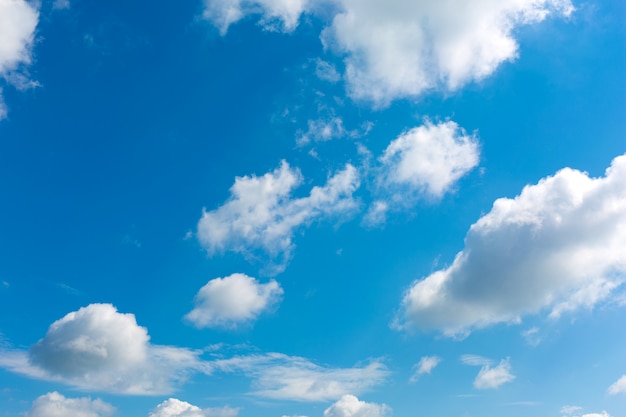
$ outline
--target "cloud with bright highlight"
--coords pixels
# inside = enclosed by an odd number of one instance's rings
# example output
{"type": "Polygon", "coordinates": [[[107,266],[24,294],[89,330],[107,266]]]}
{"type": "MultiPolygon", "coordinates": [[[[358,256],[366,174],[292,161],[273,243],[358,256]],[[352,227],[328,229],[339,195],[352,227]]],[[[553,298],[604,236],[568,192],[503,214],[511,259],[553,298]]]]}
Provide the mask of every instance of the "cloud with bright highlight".
{"type": "Polygon", "coordinates": [[[347,215],[357,209],[358,205],[352,194],[360,187],[358,171],[350,163],[329,178],[324,186],[314,186],[307,197],[293,198],[291,193],[304,182],[300,171],[290,167],[284,160],[278,168],[260,177],[254,175],[236,178],[230,190],[231,196],[226,203],[214,210],[204,211],[197,227],[197,237],[211,256],[217,252],[231,251],[250,255],[254,250],[260,251],[268,257],[268,274],[275,274],[283,271],[294,247],[293,235],[298,228],[309,224],[313,221],[333,216],[347,215]]]}
{"type": "Polygon", "coordinates": [[[392,414],[392,409],[385,404],[368,403],[360,400],[354,395],[344,395],[336,402],[324,411],[323,417],[390,417],[392,414]]]}
{"type": "Polygon", "coordinates": [[[234,417],[238,415],[240,409],[225,406],[221,408],[212,408],[202,409],[187,402],[179,400],[175,398],[170,398],[160,404],[150,413],[148,417],[234,417]]]}
{"type": "Polygon", "coordinates": [[[75,398],[67,398],[57,392],[52,392],[39,397],[34,401],[30,410],[25,413],[25,417],[103,417],[112,415],[116,411],[113,406],[99,399],[93,400],[87,397],[75,398]]]}
{"type": "Polygon", "coordinates": [[[615,158],[603,177],[593,178],[583,172],[568,168],[527,187],[516,198],[499,198],[489,212],[472,225],[465,239],[465,247],[450,266],[414,283],[405,293],[396,327],[404,329],[418,328],[424,330],[437,329],[450,336],[467,334],[470,330],[504,322],[519,322],[524,314],[536,314],[547,309],[551,318],[583,308],[589,309],[612,295],[626,278],[626,189],[626,155],[615,158]]]}
{"type": "Polygon", "coordinates": [[[194,300],[195,308],[184,317],[197,327],[220,327],[233,328],[240,324],[252,322],[263,312],[271,308],[279,302],[284,291],[274,279],[265,284],[261,284],[256,279],[243,274],[237,273],[226,277],[211,280],[199,290],[194,300]]]}

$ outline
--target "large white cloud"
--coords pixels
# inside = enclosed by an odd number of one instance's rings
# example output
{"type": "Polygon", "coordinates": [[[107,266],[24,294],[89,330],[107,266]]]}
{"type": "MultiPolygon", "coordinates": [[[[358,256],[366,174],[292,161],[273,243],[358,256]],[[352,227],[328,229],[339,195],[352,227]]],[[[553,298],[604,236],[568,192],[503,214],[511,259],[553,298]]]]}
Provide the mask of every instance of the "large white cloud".
{"type": "Polygon", "coordinates": [[[515,29],[520,26],[540,22],[550,15],[567,16],[573,12],[571,0],[448,0],[432,1],[390,0],[382,2],[375,0],[330,0],[319,3],[302,0],[206,0],[205,17],[213,22],[224,35],[229,25],[249,14],[261,14],[261,24],[267,27],[277,20],[282,24],[278,27],[287,31],[294,30],[300,14],[320,12],[320,7],[325,10],[319,14],[333,16],[322,34],[323,45],[345,56],[345,77],[349,93],[354,99],[370,101],[377,106],[384,106],[394,99],[419,96],[429,90],[439,89],[453,91],[472,81],[479,81],[493,73],[504,62],[514,60],[518,53],[518,45],[514,37],[515,29]]]}
{"type": "Polygon", "coordinates": [[[349,164],[342,170],[330,177],[325,185],[313,187],[307,197],[293,198],[291,194],[303,181],[302,176],[298,170],[290,168],[284,160],[278,168],[260,177],[254,176],[236,177],[234,185],[230,188],[231,197],[225,204],[212,211],[204,211],[197,228],[197,235],[200,242],[210,254],[223,251],[233,251],[248,255],[257,249],[263,251],[270,259],[269,273],[277,273],[283,270],[293,248],[292,238],[295,230],[301,226],[306,225],[319,218],[351,212],[358,206],[352,195],[359,186],[359,178],[356,168],[349,164]]]}
{"type": "Polygon", "coordinates": [[[226,277],[214,279],[210,281],[199,290],[194,300],[195,308],[184,317],[198,327],[235,327],[239,324],[255,320],[259,314],[275,305],[280,300],[283,290],[274,279],[265,284],[259,283],[256,279],[240,273],[236,273],[226,277]]]}
{"type": "Polygon", "coordinates": [[[336,400],[343,395],[354,393],[362,393],[384,382],[389,374],[385,366],[379,361],[374,361],[366,365],[349,368],[332,368],[320,366],[304,358],[289,356],[277,353],[270,353],[262,355],[237,356],[233,358],[213,361],[209,364],[214,370],[229,373],[241,373],[253,379],[254,395],[265,398],[298,401],[329,401],[336,400]]]}
{"type": "Polygon", "coordinates": [[[5,349],[0,356],[0,365],[15,372],[40,379],[59,381],[86,390],[143,395],[165,394],[173,391],[177,384],[186,378],[189,373],[202,367],[198,357],[200,353],[192,350],[168,346],[150,344],[147,330],[137,324],[134,315],[119,313],[111,304],[92,304],[55,321],[49,328],[47,334],[26,352],[17,350],[9,351],[5,349]]]}
{"type": "MultiPolygon", "coordinates": [[[[35,31],[39,18],[39,13],[36,6],[24,0],[0,0],[0,77],[10,84],[17,84],[18,88],[27,87],[29,83],[24,83],[24,76],[19,73],[23,66],[30,64],[35,31]]],[[[0,87],[0,120],[6,117],[7,109],[2,96],[2,91],[0,87]]]]}
{"type": "Polygon", "coordinates": [[[609,387],[608,392],[613,395],[621,393],[626,395],[626,375],[624,375],[621,377],[614,383],[609,387]]]}
{"type": "Polygon", "coordinates": [[[391,416],[392,412],[391,408],[384,404],[380,405],[375,403],[369,403],[359,400],[355,395],[344,395],[335,403],[325,410],[323,416],[326,417],[386,417],[391,416]]]}
{"type": "Polygon", "coordinates": [[[614,159],[603,178],[591,178],[584,172],[566,168],[534,185],[528,185],[518,197],[498,199],[489,212],[472,225],[465,239],[465,248],[458,253],[452,265],[414,283],[404,295],[399,317],[396,324],[399,328],[439,329],[449,335],[459,335],[474,329],[501,322],[519,322],[523,315],[549,310],[551,317],[557,317],[565,312],[592,307],[612,294],[626,279],[626,189],[626,155],[614,159]]]}
{"type": "Polygon", "coordinates": [[[87,397],[75,398],[67,398],[57,392],[52,392],[39,397],[34,401],[30,410],[24,415],[27,417],[102,417],[110,415],[115,412],[115,408],[109,404],[99,399],[93,400],[87,397]]]}
{"type": "Polygon", "coordinates": [[[154,411],[150,413],[148,417],[234,417],[238,415],[239,409],[228,407],[202,409],[189,403],[174,398],[170,398],[157,406],[154,411]]]}

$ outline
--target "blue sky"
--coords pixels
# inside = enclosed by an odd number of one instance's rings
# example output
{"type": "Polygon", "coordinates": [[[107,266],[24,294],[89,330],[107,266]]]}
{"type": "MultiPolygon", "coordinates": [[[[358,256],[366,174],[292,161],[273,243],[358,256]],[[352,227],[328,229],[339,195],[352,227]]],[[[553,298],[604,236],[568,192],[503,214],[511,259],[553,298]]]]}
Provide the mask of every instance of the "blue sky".
{"type": "Polygon", "coordinates": [[[183,2],[53,0],[0,0],[0,417],[386,417],[445,416],[474,417],[618,417],[626,415],[626,202],[626,10],[623,1],[517,0],[374,1],[350,0],[202,0],[183,2]]]}

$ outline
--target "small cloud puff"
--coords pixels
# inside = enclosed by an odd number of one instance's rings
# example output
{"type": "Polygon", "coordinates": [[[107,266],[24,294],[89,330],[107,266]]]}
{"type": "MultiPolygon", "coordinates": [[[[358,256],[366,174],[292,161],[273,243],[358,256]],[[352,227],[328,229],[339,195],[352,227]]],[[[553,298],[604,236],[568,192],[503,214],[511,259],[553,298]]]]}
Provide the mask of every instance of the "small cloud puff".
{"type": "Polygon", "coordinates": [[[148,417],[234,417],[238,415],[239,409],[226,406],[221,408],[212,408],[202,409],[189,403],[174,398],[170,398],[157,406],[154,411],[151,412],[148,417]]]}
{"type": "Polygon", "coordinates": [[[271,308],[279,302],[284,291],[274,279],[265,284],[261,284],[256,279],[243,274],[237,273],[226,277],[211,280],[199,290],[194,300],[195,308],[184,317],[197,327],[220,327],[233,328],[242,323],[254,321],[262,312],[271,308]]]}
{"type": "Polygon", "coordinates": [[[410,382],[416,382],[420,376],[426,374],[430,374],[435,367],[440,363],[442,359],[436,356],[423,356],[420,360],[414,367],[415,370],[413,374],[410,379],[410,382]]]}
{"type": "Polygon", "coordinates": [[[109,404],[99,399],[93,400],[89,397],[75,398],[67,398],[57,392],[52,392],[39,397],[34,401],[30,410],[25,413],[25,417],[58,417],[62,416],[81,417],[103,417],[111,415],[115,412],[115,408],[109,404]]]}
{"type": "Polygon", "coordinates": [[[355,395],[344,395],[335,403],[325,410],[323,416],[326,417],[390,417],[392,414],[392,409],[388,406],[384,404],[380,405],[375,403],[369,403],[359,400],[355,395]]]}
{"type": "Polygon", "coordinates": [[[513,381],[516,377],[511,374],[511,367],[508,358],[500,362],[497,366],[493,367],[489,365],[485,365],[482,367],[474,381],[474,387],[477,389],[495,389],[506,383],[513,381]]]}

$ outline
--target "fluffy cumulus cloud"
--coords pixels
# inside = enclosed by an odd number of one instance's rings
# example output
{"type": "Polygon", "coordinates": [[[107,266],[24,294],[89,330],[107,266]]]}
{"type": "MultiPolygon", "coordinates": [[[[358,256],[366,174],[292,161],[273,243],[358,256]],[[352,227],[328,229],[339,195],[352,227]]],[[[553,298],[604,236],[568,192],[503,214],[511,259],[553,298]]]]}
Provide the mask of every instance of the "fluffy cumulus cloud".
{"type": "Polygon", "coordinates": [[[581,171],[566,168],[534,185],[529,185],[516,197],[498,199],[489,212],[472,225],[465,239],[465,248],[458,253],[451,265],[416,282],[406,291],[396,325],[400,328],[438,329],[449,335],[462,335],[473,329],[501,322],[519,322],[524,314],[538,313],[547,310],[552,318],[582,308],[590,308],[614,294],[626,278],[626,192],[626,155],[615,158],[603,177],[593,178],[581,171]]]}
{"type": "Polygon", "coordinates": [[[615,395],[616,394],[626,394],[626,375],[623,375],[623,376],[610,386],[608,390],[609,394],[615,395]]]}
{"type": "Polygon", "coordinates": [[[259,14],[262,26],[290,31],[295,28],[302,13],[317,13],[331,17],[321,36],[324,46],[344,56],[345,78],[349,93],[353,98],[370,102],[377,106],[384,106],[394,99],[417,97],[429,90],[441,90],[454,91],[469,82],[479,81],[490,75],[504,62],[514,60],[518,54],[518,45],[513,35],[519,26],[540,22],[550,16],[569,16],[574,9],[570,0],[477,0],[469,2],[462,0],[425,1],[391,0],[383,2],[371,0],[329,0],[321,3],[299,0],[206,0],[205,18],[210,20],[225,34],[229,25],[250,14],[259,14]]]}
{"type": "Polygon", "coordinates": [[[67,398],[57,392],[52,392],[39,397],[34,401],[30,410],[24,416],[29,417],[102,417],[111,415],[115,412],[115,408],[109,404],[99,399],[93,400],[87,397],[77,398],[67,398]]]}
{"type": "Polygon", "coordinates": [[[366,365],[349,368],[329,368],[315,364],[304,358],[289,356],[277,353],[270,353],[262,355],[237,356],[233,358],[213,361],[209,364],[214,370],[229,373],[241,373],[252,379],[254,388],[253,395],[265,398],[298,401],[332,401],[350,393],[362,393],[384,382],[390,373],[380,361],[374,361],[366,365]]]}
{"type": "Polygon", "coordinates": [[[275,305],[281,298],[283,290],[274,279],[265,284],[261,284],[256,279],[243,274],[237,273],[223,278],[217,278],[210,281],[200,289],[194,300],[195,308],[184,317],[198,327],[235,327],[239,324],[253,321],[264,311],[275,305]]]}
{"type": "Polygon", "coordinates": [[[174,398],[170,398],[157,406],[154,411],[150,413],[148,417],[234,417],[238,415],[239,409],[227,407],[202,409],[189,403],[174,398]]]}
{"type": "Polygon", "coordinates": [[[359,400],[355,395],[344,395],[335,403],[325,410],[323,416],[326,417],[389,417],[393,414],[391,408],[384,404],[380,405],[375,403],[369,403],[359,400]]]}
{"type": "MultiPolygon", "coordinates": [[[[35,35],[35,31],[39,18],[39,13],[36,6],[24,0],[0,0],[0,78],[20,89],[35,85],[26,81],[25,75],[21,72],[31,61],[32,48],[35,35]]],[[[7,109],[2,95],[2,91],[0,87],[0,120],[7,116],[7,109]]]]}
{"type": "Polygon", "coordinates": [[[119,313],[111,304],[92,304],[67,315],[53,323],[44,337],[31,347],[30,352],[16,351],[3,351],[1,356],[0,365],[15,372],[41,379],[59,381],[86,390],[93,390],[127,394],[150,395],[168,393],[194,369],[199,368],[198,352],[175,347],[150,344],[147,330],[137,324],[134,315],[119,313]]]}
{"type": "Polygon", "coordinates": [[[255,250],[261,250],[269,257],[270,263],[267,273],[277,273],[282,271],[290,256],[293,246],[292,237],[296,229],[317,219],[351,212],[358,206],[352,195],[359,186],[359,177],[356,168],[349,164],[329,178],[324,186],[313,187],[308,196],[297,198],[292,197],[292,193],[303,181],[302,175],[283,161],[279,168],[260,177],[256,176],[237,177],[230,190],[231,196],[225,204],[212,211],[204,211],[197,228],[197,235],[200,242],[207,250],[209,254],[225,251],[232,251],[249,255],[255,250]]]}
{"type": "MultiPolygon", "coordinates": [[[[391,142],[380,158],[383,169],[380,180],[386,188],[399,188],[415,193],[421,193],[434,198],[440,198],[453,187],[457,181],[475,167],[479,161],[479,150],[478,141],[475,135],[469,135],[454,122],[450,121],[434,124],[428,121],[424,125],[410,130],[391,142]]],[[[403,196],[397,194],[396,199],[406,199],[406,192],[403,196]]]]}
{"type": "Polygon", "coordinates": [[[435,367],[438,366],[441,361],[441,358],[436,356],[423,356],[420,360],[414,367],[414,372],[410,379],[410,382],[416,382],[420,376],[426,374],[430,374],[435,367]]]}

